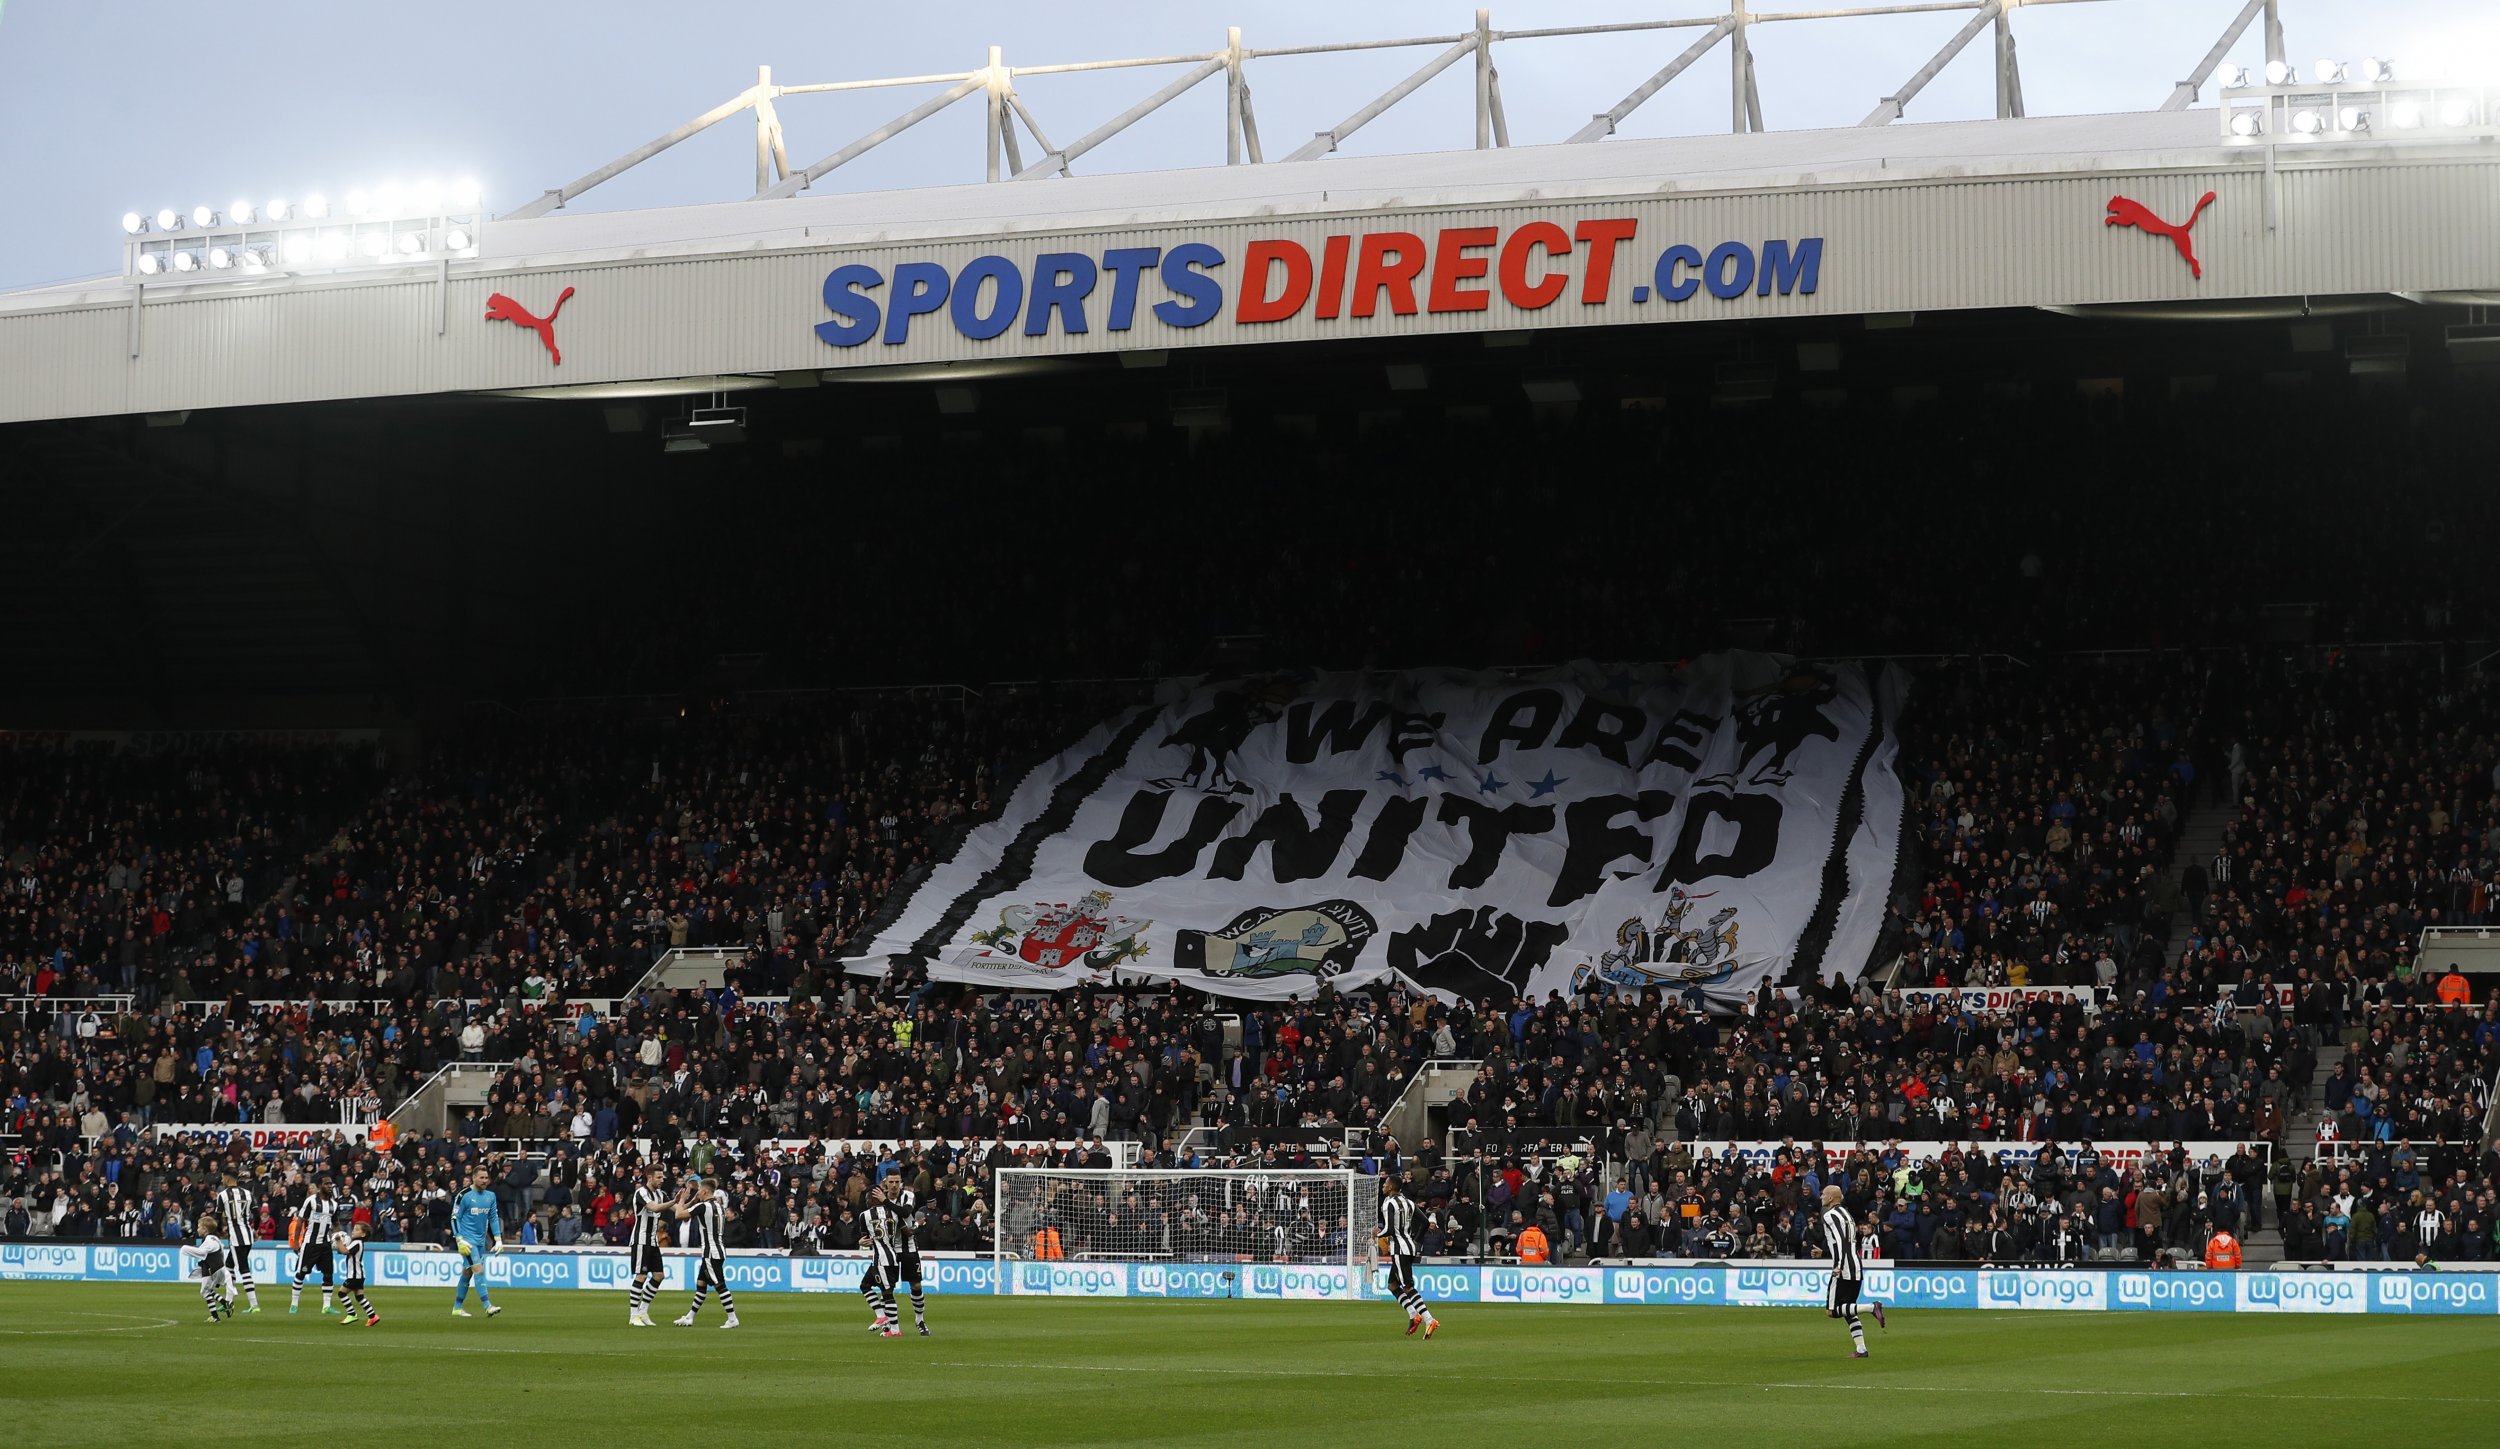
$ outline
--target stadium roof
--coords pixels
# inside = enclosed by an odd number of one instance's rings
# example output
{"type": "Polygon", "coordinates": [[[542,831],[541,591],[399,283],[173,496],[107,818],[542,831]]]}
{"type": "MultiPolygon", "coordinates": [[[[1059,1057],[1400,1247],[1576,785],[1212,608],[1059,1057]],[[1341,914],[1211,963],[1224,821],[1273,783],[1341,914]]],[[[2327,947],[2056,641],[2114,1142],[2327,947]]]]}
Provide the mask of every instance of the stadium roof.
{"type": "MultiPolygon", "coordinates": [[[[805,192],[785,198],[618,211],[562,211],[523,220],[497,220],[480,229],[480,263],[530,266],[565,260],[714,254],[777,246],[820,247],[1367,210],[1407,210],[1949,179],[2244,164],[2247,152],[2222,144],[2211,109],[1946,122],[1396,154],[1071,177],[1014,185],[978,183],[869,192],[805,192]]],[[[127,279],[113,275],[0,294],[0,307],[127,296],[127,279]]]]}

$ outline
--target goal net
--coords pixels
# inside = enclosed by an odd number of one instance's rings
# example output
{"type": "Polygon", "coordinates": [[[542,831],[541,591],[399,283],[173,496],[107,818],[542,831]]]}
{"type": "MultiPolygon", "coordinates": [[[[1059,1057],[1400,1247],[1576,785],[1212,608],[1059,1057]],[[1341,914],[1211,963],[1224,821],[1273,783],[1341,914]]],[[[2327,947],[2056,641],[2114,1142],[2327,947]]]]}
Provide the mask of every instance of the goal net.
{"type": "Polygon", "coordinates": [[[1375,1259],[1379,1211],[1377,1180],[1350,1170],[1085,1170],[1006,1168],[997,1173],[995,1254],[1003,1261],[1048,1259],[1332,1265],[1363,1272],[1375,1259]]]}

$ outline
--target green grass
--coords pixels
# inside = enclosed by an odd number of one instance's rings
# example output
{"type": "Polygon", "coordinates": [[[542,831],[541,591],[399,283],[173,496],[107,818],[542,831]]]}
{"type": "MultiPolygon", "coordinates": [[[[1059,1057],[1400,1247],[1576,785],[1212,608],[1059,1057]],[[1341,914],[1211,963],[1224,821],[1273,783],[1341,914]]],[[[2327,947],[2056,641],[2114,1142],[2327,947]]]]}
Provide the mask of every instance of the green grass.
{"type": "MultiPolygon", "coordinates": [[[[1452,1307],[1437,1341],[1407,1340],[1394,1306],[932,1298],[933,1338],[873,1339],[856,1296],[747,1295],[742,1329],[627,1329],[622,1294],[507,1291],[499,1319],[453,1320],[446,1290],[381,1293],[378,1330],[285,1313],[285,1289],[262,1293],[270,1311],[211,1327],[189,1285],[0,1284],[0,1440],[47,1449],[165,1443],[498,1449],[512,1445],[953,1445],[1335,1445],[1761,1446],[1765,1444],[2087,1446],[2489,1445],[2500,1440],[2500,1322],[2493,1319],[1937,1312],[1897,1314],[1865,1363],[1848,1359],[1845,1331],[1813,1310],[1452,1307]]],[[[675,1293],[656,1305],[664,1325],[686,1302],[675,1293]]]]}

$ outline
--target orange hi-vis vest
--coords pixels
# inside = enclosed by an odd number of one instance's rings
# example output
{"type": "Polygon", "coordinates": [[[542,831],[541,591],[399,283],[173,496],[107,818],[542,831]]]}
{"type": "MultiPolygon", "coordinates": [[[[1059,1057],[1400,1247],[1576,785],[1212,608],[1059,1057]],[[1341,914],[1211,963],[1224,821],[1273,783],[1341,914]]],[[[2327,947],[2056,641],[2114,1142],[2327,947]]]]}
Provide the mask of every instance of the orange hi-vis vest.
{"type": "Polygon", "coordinates": [[[2227,1232],[2217,1232],[2206,1246],[2204,1260],[2209,1268],[2220,1269],[2239,1269],[2242,1265],[2242,1250],[2236,1238],[2227,1232]]]}
{"type": "Polygon", "coordinates": [[[1523,1263],[1541,1264],[1549,1261],[1549,1246],[1546,1236],[1539,1227],[1530,1224],[1520,1235],[1517,1245],[1519,1258],[1523,1263]]]}
{"type": "Polygon", "coordinates": [[[2463,976],[2452,969],[2439,983],[2437,989],[2437,997],[2443,1004],[2466,1005],[2471,1003],[2471,988],[2463,976]]]}
{"type": "Polygon", "coordinates": [[[1036,1231],[1033,1240],[1033,1256],[1036,1261],[1054,1261],[1063,1260],[1065,1256],[1059,1231],[1055,1228],[1046,1227],[1036,1231]]]}

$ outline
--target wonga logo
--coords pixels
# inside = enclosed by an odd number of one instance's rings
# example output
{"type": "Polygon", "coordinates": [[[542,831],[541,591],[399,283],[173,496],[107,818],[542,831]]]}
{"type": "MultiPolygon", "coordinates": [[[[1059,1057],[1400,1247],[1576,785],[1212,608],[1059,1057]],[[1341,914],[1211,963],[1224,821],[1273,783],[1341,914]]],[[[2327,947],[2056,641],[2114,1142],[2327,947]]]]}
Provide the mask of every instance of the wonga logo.
{"type": "Polygon", "coordinates": [[[2358,1281],[2346,1277],[2258,1272],[2240,1277],[2240,1311],[2307,1313],[2366,1313],[2367,1303],[2358,1281]]]}
{"type": "Polygon", "coordinates": [[[93,1272],[101,1277],[159,1279],[177,1276],[176,1255],[172,1249],[107,1247],[99,1246],[92,1250],[93,1272]]]}
{"type": "Polygon", "coordinates": [[[566,1287],[573,1281],[572,1264],[552,1258],[511,1254],[499,1254],[489,1257],[487,1279],[493,1286],[566,1287]]]}
{"type": "Polygon", "coordinates": [[[376,1284],[382,1286],[451,1286],[458,1278],[457,1260],[451,1254],[433,1253],[386,1252],[377,1256],[374,1262],[376,1284]]]}
{"type": "Polygon", "coordinates": [[[1820,1305],[1826,1296],[1827,1270],[1817,1269],[1775,1268],[1737,1269],[1729,1286],[1729,1302],[1749,1306],[1820,1305]]]}
{"type": "Polygon", "coordinates": [[[1713,1304],[1720,1302],[1717,1277],[1709,1273],[1632,1269],[1621,1269],[1611,1273],[1611,1297],[1616,1303],[1713,1304]]]}
{"type": "Polygon", "coordinates": [[[87,1269],[87,1248],[55,1244],[10,1245],[0,1256],[0,1263],[18,1267],[25,1276],[51,1276],[84,1277],[87,1269]]]}
{"type": "Polygon", "coordinates": [[[1487,1276],[1487,1297],[1491,1299],[1541,1303],[1567,1303],[1598,1298],[1602,1291],[1598,1274],[1587,1270],[1494,1268],[1487,1276]]]}
{"type": "Polygon", "coordinates": [[[1960,1272],[1912,1270],[1879,1270],[1869,1272],[1866,1284],[1867,1295],[1894,1307],[1941,1308],[1969,1308],[1976,1302],[1976,1286],[1972,1275],[1960,1272]]]}
{"type": "Polygon", "coordinates": [[[2103,1308],[2102,1283],[2097,1276],[2075,1273],[1998,1272],[1981,1275],[1979,1307],[2007,1309],[2095,1310],[2103,1308]]]}
{"type": "Polygon", "coordinates": [[[2229,1281],[2203,1273],[2132,1272],[2115,1274],[2115,1306],[2122,1310],[2171,1311],[2230,1311],[2229,1281]]]}
{"type": "Polygon", "coordinates": [[[1354,1290],[1346,1269],[1285,1267],[1261,1264],[1252,1270],[1248,1296],[1287,1299],[1328,1299],[1350,1296],[1354,1290]]]}
{"type": "Polygon", "coordinates": [[[2494,1308],[2493,1280],[2487,1277],[2437,1274],[2410,1274],[2399,1271],[2373,1275],[2376,1286],[2376,1304],[2382,1310],[2421,1313],[2490,1313],[2494,1308]]]}
{"type": "Polygon", "coordinates": [[[1140,1265],[1135,1268],[1135,1290],[1142,1295],[1188,1298],[1205,1298],[1230,1296],[1226,1271],[1216,1266],[1180,1266],[1140,1265]]]}
{"type": "Polygon", "coordinates": [[[1126,1296],[1125,1270],[1115,1266],[1099,1265],[1092,1266],[1044,1263],[1030,1263],[1023,1265],[1018,1277],[1018,1292],[1066,1296],[1126,1296]]]}
{"type": "Polygon", "coordinates": [[[587,1256],[580,1262],[584,1285],[591,1288],[611,1288],[627,1284],[631,1277],[630,1264],[623,1258],[606,1255],[587,1256]]]}

